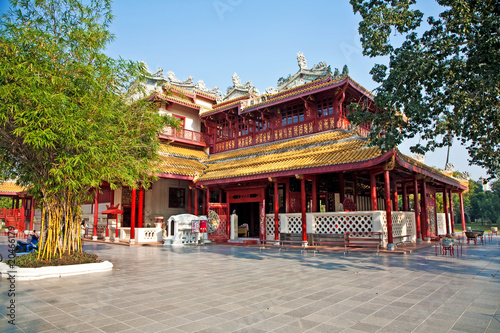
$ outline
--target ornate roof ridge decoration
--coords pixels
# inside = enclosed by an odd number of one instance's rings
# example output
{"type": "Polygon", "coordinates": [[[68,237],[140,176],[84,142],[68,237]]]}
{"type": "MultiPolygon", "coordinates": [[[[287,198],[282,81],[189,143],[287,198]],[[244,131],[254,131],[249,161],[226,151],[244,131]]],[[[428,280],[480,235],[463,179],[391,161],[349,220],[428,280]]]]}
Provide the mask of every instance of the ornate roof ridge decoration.
{"type": "Polygon", "coordinates": [[[165,101],[171,102],[175,102],[190,107],[194,108],[199,110],[202,109],[202,106],[188,101],[187,99],[182,99],[182,98],[169,95],[165,95],[164,93],[156,92],[154,92],[149,98],[155,99],[153,98],[157,97],[165,101]]]}
{"type": "Polygon", "coordinates": [[[232,77],[233,86],[229,86],[227,89],[226,94],[223,98],[223,102],[224,101],[230,100],[247,94],[251,96],[259,96],[260,94],[256,87],[252,83],[251,81],[248,81],[244,84],[242,84],[238,75],[235,72],[232,77]]]}
{"type": "Polygon", "coordinates": [[[157,71],[153,73],[148,68],[147,64],[143,62],[144,65],[147,71],[150,75],[146,75],[146,78],[153,82],[156,86],[161,85],[169,85],[178,89],[182,89],[186,93],[193,95],[197,94],[205,96],[215,100],[222,100],[222,94],[217,86],[211,89],[207,88],[203,80],[199,80],[195,85],[191,74],[186,80],[181,80],[177,79],[173,71],[167,71],[167,77],[164,76],[162,67],[158,67],[157,71]]]}
{"type": "Polygon", "coordinates": [[[247,98],[251,96],[249,94],[241,96],[237,97],[236,97],[230,100],[225,101],[219,104],[217,104],[211,109],[201,113],[200,115],[205,116],[210,115],[217,112],[228,109],[240,104],[242,101],[247,99],[247,98]]]}
{"type": "Polygon", "coordinates": [[[165,82],[162,88],[163,88],[164,92],[165,90],[169,91],[170,90],[175,91],[187,97],[189,97],[193,99],[195,98],[195,96],[194,92],[190,91],[187,90],[177,86],[170,84],[172,83],[165,82]]]}
{"type": "Polygon", "coordinates": [[[307,63],[303,53],[299,51],[297,54],[297,58],[299,69],[294,75],[289,74],[286,78],[282,77],[278,79],[277,84],[278,92],[299,86],[300,86],[315,80],[319,77],[323,77],[331,73],[331,67],[323,61],[316,64],[310,69],[307,68],[307,63]]]}
{"type": "Polygon", "coordinates": [[[339,129],[334,130],[293,138],[242,148],[228,152],[224,152],[216,154],[210,155],[206,163],[207,164],[243,158],[250,156],[263,155],[274,153],[277,151],[287,151],[299,149],[303,149],[303,147],[320,147],[332,142],[344,142],[358,139],[360,140],[367,141],[367,139],[359,136],[356,131],[347,131],[339,129]]]}
{"type": "Polygon", "coordinates": [[[331,75],[330,73],[328,76],[320,78],[316,80],[302,86],[296,87],[280,92],[275,95],[268,96],[265,100],[251,105],[246,101],[247,106],[242,108],[247,112],[255,109],[263,105],[276,102],[292,96],[322,88],[330,85],[334,85],[341,82],[345,81],[346,79],[351,80],[351,78],[347,75],[334,80],[331,75]]]}

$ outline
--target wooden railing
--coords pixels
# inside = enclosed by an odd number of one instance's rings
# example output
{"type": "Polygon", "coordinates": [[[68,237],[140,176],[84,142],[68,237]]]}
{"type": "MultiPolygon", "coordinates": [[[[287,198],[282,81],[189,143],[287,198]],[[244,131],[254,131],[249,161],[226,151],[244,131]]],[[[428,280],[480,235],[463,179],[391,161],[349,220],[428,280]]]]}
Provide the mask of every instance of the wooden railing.
{"type": "Polygon", "coordinates": [[[210,144],[210,137],[200,132],[184,129],[177,129],[169,127],[166,127],[162,134],[164,136],[175,141],[179,141],[184,142],[197,144],[207,146],[210,144]]]}

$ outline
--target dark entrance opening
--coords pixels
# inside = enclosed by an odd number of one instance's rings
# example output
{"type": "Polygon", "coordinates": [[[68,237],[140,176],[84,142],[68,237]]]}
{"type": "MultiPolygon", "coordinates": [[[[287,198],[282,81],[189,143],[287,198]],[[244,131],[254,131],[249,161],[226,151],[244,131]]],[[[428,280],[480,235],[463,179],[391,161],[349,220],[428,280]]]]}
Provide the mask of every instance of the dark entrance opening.
{"type": "Polygon", "coordinates": [[[259,237],[259,202],[251,202],[249,203],[234,203],[230,205],[230,210],[232,213],[235,209],[238,216],[238,225],[240,226],[244,224],[247,224],[249,228],[249,237],[259,237]]]}

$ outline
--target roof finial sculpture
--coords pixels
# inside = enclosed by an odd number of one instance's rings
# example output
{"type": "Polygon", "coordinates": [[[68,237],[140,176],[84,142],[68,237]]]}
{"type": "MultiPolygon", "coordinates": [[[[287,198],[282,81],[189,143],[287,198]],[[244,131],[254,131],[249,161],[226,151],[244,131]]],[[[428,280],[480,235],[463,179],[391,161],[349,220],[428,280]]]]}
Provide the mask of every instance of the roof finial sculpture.
{"type": "Polygon", "coordinates": [[[198,80],[197,85],[198,89],[202,91],[206,91],[209,89],[207,89],[205,84],[203,80],[199,79],[201,80],[198,80]]]}
{"type": "Polygon", "coordinates": [[[235,73],[237,72],[235,72],[232,77],[233,84],[236,88],[236,86],[240,86],[241,84],[240,80],[237,74],[235,73]]]}
{"type": "Polygon", "coordinates": [[[168,71],[167,74],[167,76],[170,82],[174,83],[175,82],[179,82],[181,81],[177,79],[173,71],[168,71]]]}
{"type": "Polygon", "coordinates": [[[297,58],[298,64],[300,69],[306,69],[307,67],[307,63],[305,58],[302,52],[299,51],[297,54],[297,58]]]}
{"type": "Polygon", "coordinates": [[[349,70],[347,66],[348,65],[344,65],[342,72],[342,76],[348,75],[349,71],[349,70]]]}
{"type": "Polygon", "coordinates": [[[154,74],[153,72],[153,77],[158,77],[163,78],[163,69],[160,67],[159,66],[157,70],[154,74]]]}

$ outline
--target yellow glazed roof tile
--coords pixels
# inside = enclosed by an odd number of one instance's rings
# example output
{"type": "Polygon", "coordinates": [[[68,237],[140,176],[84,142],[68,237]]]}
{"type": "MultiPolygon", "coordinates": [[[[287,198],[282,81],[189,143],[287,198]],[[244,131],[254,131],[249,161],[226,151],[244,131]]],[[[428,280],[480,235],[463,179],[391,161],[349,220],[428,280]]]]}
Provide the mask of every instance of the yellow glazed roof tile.
{"type": "Polygon", "coordinates": [[[359,137],[354,133],[345,133],[338,130],[316,135],[263,146],[259,146],[228,153],[213,155],[206,163],[208,167],[200,177],[199,181],[228,178],[262,174],[274,172],[294,170],[364,161],[381,155],[380,149],[367,146],[367,141],[359,137]]]}
{"type": "Polygon", "coordinates": [[[163,173],[178,175],[187,176],[195,176],[198,174],[202,173],[205,168],[205,166],[199,161],[176,157],[170,156],[166,156],[160,155],[160,161],[158,167],[163,173]]]}
{"type": "Polygon", "coordinates": [[[19,193],[23,192],[27,190],[26,188],[18,185],[15,182],[11,181],[5,181],[0,183],[0,192],[4,192],[11,193],[16,194],[14,193],[19,193]]]}
{"type": "Polygon", "coordinates": [[[200,160],[206,160],[208,156],[203,150],[194,148],[194,147],[181,146],[173,144],[166,144],[162,143],[159,149],[159,153],[163,155],[168,155],[182,157],[194,158],[200,160]]]}
{"type": "Polygon", "coordinates": [[[206,167],[203,163],[207,158],[207,154],[203,150],[192,147],[182,146],[174,144],[169,144],[161,143],[158,152],[160,159],[159,165],[156,166],[162,173],[186,176],[195,176],[203,172],[206,167]]]}

